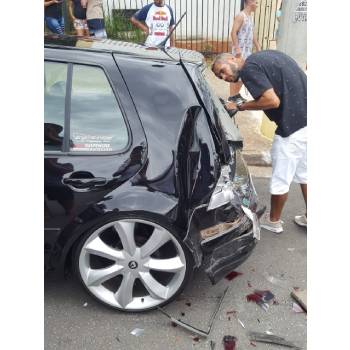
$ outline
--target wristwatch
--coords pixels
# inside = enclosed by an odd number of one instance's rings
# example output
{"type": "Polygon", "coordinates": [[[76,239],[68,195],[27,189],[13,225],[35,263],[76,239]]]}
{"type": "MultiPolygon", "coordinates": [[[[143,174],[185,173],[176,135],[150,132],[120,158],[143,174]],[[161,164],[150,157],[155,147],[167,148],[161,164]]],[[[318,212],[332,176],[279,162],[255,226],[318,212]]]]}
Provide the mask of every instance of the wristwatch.
{"type": "Polygon", "coordinates": [[[241,111],[242,111],[242,108],[241,107],[244,103],[244,101],[238,101],[236,104],[238,110],[241,111]]]}

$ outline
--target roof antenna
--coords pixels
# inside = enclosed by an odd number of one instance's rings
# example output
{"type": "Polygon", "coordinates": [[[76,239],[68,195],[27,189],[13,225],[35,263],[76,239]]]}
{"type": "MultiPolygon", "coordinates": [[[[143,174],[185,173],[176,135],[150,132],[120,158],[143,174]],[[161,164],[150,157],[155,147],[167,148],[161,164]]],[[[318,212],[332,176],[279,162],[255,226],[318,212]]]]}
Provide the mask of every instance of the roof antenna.
{"type": "Polygon", "coordinates": [[[162,49],[165,52],[166,47],[165,46],[167,41],[175,30],[178,25],[182,20],[183,18],[187,13],[186,10],[181,17],[170,32],[169,33],[167,37],[160,43],[155,47],[162,49]]]}

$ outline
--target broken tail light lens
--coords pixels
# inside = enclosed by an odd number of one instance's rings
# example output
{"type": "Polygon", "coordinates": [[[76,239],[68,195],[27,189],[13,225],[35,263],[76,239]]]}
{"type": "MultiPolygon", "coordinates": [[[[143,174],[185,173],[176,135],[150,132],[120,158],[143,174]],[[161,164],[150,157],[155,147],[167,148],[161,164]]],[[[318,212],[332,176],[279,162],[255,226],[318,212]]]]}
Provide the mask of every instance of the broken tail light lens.
{"type": "Polygon", "coordinates": [[[232,165],[234,168],[234,177],[231,169],[231,165],[226,165],[222,166],[220,176],[215,189],[211,197],[207,210],[209,211],[215,209],[231,202],[231,203],[235,202],[239,205],[242,204],[248,208],[250,203],[248,203],[251,190],[256,194],[256,192],[251,179],[248,168],[240,151],[235,151],[231,150],[232,156],[236,160],[232,165]]]}

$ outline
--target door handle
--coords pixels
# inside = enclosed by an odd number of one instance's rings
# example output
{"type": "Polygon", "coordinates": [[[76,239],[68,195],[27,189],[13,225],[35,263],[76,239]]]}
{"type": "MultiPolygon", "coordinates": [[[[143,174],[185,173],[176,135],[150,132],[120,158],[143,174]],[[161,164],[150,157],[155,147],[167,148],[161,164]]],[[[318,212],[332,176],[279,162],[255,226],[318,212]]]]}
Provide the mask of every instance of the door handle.
{"type": "Polygon", "coordinates": [[[66,178],[62,180],[63,184],[73,187],[77,189],[87,189],[95,187],[103,186],[107,184],[107,179],[105,178],[99,177],[95,177],[93,178],[66,178]]]}

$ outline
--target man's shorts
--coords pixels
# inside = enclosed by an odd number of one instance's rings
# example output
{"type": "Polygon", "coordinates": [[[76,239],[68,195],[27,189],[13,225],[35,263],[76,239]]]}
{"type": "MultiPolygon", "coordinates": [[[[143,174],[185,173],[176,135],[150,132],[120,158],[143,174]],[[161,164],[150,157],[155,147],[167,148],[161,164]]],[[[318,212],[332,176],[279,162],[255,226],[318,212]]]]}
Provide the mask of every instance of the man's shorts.
{"type": "Polygon", "coordinates": [[[275,135],[271,151],[272,165],[272,174],[270,186],[270,193],[274,195],[279,195],[287,193],[289,190],[290,185],[292,181],[302,184],[307,184],[307,127],[305,127],[284,138],[278,135],[275,135]]]}
{"type": "Polygon", "coordinates": [[[87,20],[83,19],[75,19],[73,23],[75,29],[78,30],[76,29],[86,30],[88,29],[87,20]]]}

